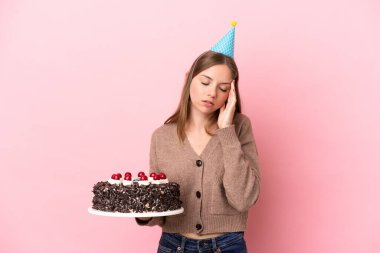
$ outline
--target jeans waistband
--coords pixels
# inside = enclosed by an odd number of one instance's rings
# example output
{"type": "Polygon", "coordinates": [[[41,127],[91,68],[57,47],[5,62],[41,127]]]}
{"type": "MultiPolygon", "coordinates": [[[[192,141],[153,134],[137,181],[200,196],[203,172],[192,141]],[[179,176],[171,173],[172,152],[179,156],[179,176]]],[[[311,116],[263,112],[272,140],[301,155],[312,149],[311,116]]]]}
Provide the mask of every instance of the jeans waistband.
{"type": "Polygon", "coordinates": [[[162,232],[162,239],[176,247],[183,249],[187,249],[191,250],[202,249],[204,250],[209,249],[215,249],[231,244],[240,239],[244,237],[244,232],[243,231],[239,232],[229,232],[217,237],[205,239],[194,239],[186,237],[178,233],[172,233],[162,232]]]}

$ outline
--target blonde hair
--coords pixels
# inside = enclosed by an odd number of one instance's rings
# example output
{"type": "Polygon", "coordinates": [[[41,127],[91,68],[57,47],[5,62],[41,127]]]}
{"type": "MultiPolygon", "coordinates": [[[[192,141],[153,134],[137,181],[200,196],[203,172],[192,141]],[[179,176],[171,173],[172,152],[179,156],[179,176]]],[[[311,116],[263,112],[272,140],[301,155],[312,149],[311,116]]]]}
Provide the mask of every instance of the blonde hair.
{"type": "MultiPolygon", "coordinates": [[[[241,105],[239,91],[238,87],[239,75],[237,67],[234,59],[223,54],[214,52],[209,50],[200,55],[193,63],[190,69],[187,73],[187,77],[184,84],[180,101],[177,109],[174,114],[167,119],[164,124],[177,123],[177,134],[180,141],[182,144],[186,136],[185,133],[185,128],[190,116],[190,85],[194,76],[197,76],[198,74],[206,69],[219,64],[224,64],[230,69],[232,77],[235,81],[236,103],[235,109],[235,113],[241,113],[241,105]]],[[[217,122],[220,109],[218,109],[210,116],[209,121],[204,130],[210,135],[214,135],[209,129],[217,122]]]]}

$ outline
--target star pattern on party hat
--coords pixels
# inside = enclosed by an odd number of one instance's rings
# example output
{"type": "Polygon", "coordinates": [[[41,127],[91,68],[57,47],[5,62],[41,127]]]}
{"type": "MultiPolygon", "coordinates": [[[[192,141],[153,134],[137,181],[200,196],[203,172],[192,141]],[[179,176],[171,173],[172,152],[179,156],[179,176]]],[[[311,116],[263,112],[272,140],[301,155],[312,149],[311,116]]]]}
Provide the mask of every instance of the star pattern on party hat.
{"type": "Polygon", "coordinates": [[[237,23],[236,21],[232,21],[231,23],[232,27],[213,47],[209,50],[219,53],[221,53],[228,56],[232,58],[234,57],[234,47],[235,31],[235,27],[237,23]]]}

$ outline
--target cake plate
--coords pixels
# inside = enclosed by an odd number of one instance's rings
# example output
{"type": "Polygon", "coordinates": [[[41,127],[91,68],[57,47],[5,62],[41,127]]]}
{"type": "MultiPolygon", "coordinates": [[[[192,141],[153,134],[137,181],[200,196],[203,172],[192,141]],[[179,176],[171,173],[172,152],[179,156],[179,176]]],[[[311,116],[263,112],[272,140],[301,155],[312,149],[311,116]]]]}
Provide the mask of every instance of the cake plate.
{"type": "Polygon", "coordinates": [[[176,215],[184,212],[184,208],[182,207],[179,209],[170,211],[160,212],[152,212],[136,213],[132,213],[112,212],[107,212],[94,209],[91,207],[89,207],[88,210],[89,213],[96,215],[114,217],[156,217],[167,216],[176,215]]]}

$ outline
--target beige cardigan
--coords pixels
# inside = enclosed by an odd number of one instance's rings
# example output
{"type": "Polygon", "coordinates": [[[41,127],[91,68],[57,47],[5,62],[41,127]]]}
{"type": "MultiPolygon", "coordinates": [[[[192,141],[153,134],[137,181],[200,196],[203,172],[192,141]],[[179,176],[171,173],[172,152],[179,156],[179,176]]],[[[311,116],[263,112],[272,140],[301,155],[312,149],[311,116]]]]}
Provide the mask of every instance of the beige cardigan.
{"type": "Polygon", "coordinates": [[[180,192],[185,212],[178,215],[154,218],[147,223],[136,219],[137,224],[151,226],[158,225],[162,227],[163,232],[178,233],[195,233],[202,234],[241,231],[246,229],[249,208],[255,204],[258,199],[260,190],[260,173],[258,161],[258,154],[249,118],[243,114],[236,112],[232,126],[216,130],[216,134],[209,141],[199,157],[190,144],[189,140],[185,137],[184,144],[179,143],[176,130],[176,124],[164,124],[153,132],[151,140],[150,153],[150,172],[165,172],[169,180],[180,184],[180,192]]]}

